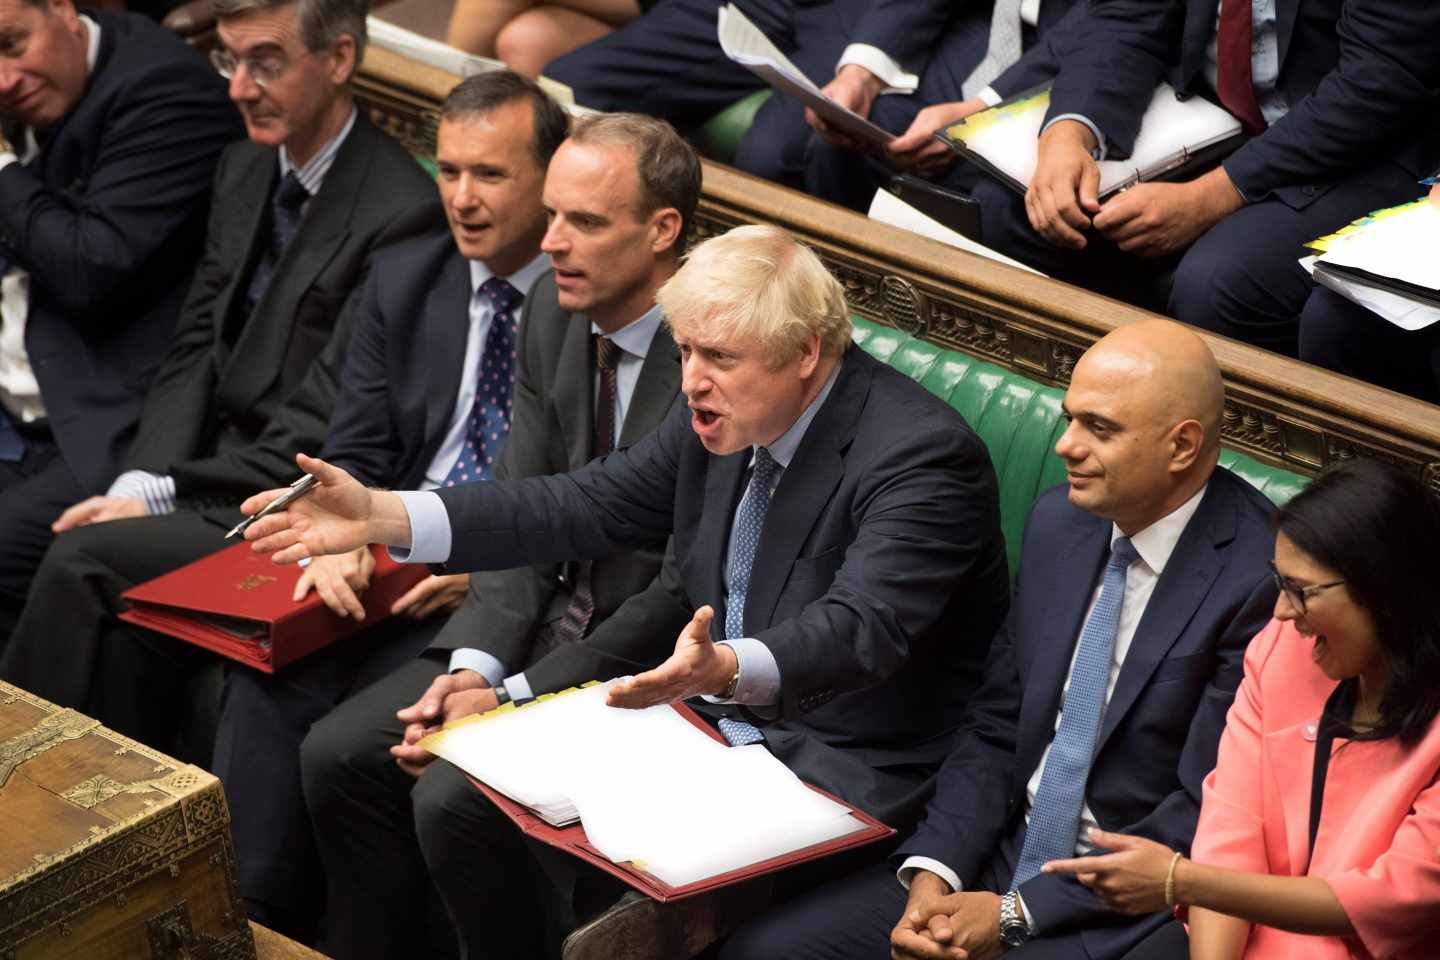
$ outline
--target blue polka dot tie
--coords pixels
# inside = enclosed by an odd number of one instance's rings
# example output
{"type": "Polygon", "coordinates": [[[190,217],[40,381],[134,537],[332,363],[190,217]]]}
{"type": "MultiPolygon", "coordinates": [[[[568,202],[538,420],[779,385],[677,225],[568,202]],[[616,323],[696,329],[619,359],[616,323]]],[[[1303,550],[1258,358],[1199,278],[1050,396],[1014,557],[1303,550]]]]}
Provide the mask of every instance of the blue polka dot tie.
{"type": "Polygon", "coordinates": [[[442,485],[449,487],[461,483],[492,479],[494,466],[509,432],[516,359],[516,323],[514,311],[524,298],[507,280],[493,276],[482,284],[475,296],[489,300],[492,310],[492,319],[480,360],[475,397],[460,453],[442,485]]]}
{"type": "Polygon", "coordinates": [[[1063,706],[1060,724],[1054,737],[1031,813],[1021,853],[1011,888],[1015,888],[1039,874],[1041,865],[1051,860],[1073,857],[1076,849],[1085,788],[1104,710],[1114,647],[1125,592],[1127,568],[1139,557],[1128,537],[1115,539],[1103,578],[1100,596],[1082,631],[1063,706]]]}
{"type": "MultiPolygon", "coordinates": [[[[776,479],[783,469],[765,447],[758,447],[756,451],[750,483],[737,512],[733,534],[734,540],[727,583],[725,639],[734,640],[744,636],[744,611],[753,564],[769,506],[776,479]]],[[[758,728],[744,721],[725,719],[719,722],[720,731],[734,747],[762,741],[763,737],[758,728]]]]}

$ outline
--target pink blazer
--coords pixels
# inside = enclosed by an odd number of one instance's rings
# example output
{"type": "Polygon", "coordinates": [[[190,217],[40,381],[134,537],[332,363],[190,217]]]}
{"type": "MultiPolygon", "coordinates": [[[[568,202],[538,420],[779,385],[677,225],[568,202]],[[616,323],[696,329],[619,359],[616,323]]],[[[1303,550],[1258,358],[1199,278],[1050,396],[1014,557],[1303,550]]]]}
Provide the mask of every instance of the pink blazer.
{"type": "Polygon", "coordinates": [[[1313,859],[1307,853],[1315,726],[1335,685],[1311,662],[1312,645],[1289,624],[1273,621],[1249,644],[1244,679],[1228,717],[1215,770],[1207,777],[1192,857],[1198,862],[1281,876],[1309,875],[1326,879],[1349,917],[1358,936],[1346,940],[1299,935],[1255,925],[1244,957],[1251,960],[1342,960],[1347,957],[1410,960],[1440,956],[1440,721],[1410,750],[1395,741],[1334,741],[1313,859]]]}

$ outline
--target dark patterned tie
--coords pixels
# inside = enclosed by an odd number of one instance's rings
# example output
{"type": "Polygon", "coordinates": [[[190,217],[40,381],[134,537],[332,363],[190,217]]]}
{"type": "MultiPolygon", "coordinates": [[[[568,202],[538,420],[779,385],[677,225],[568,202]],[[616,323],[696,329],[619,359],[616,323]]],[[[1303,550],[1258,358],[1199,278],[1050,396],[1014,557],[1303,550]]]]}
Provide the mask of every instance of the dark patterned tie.
{"type": "MultiPolygon", "coordinates": [[[[734,524],[734,542],[727,582],[725,638],[732,641],[745,636],[743,619],[753,565],[768,511],[776,477],[784,470],[765,447],[757,447],[751,479],[737,513],[734,524]]],[[[720,721],[719,729],[732,746],[740,746],[763,741],[763,736],[758,728],[747,722],[728,718],[720,721]]]]}
{"type": "Polygon", "coordinates": [[[1217,70],[1216,91],[1222,104],[1241,121],[1245,131],[1253,135],[1263,131],[1266,125],[1254,91],[1252,70],[1253,18],[1252,0],[1221,0],[1217,38],[1217,70]]]}
{"type": "Polygon", "coordinates": [[[298,232],[301,223],[303,206],[310,195],[292,170],[279,183],[272,198],[270,223],[271,227],[270,241],[263,251],[247,291],[248,307],[245,320],[267,292],[277,266],[298,232]]]}
{"type": "MultiPolygon", "coordinates": [[[[594,341],[596,370],[599,376],[595,415],[595,431],[592,441],[592,457],[602,456],[614,450],[615,434],[615,410],[617,391],[616,371],[620,350],[610,338],[595,334],[594,341]]],[[[565,611],[553,630],[553,637],[557,645],[576,642],[583,637],[594,612],[592,585],[593,562],[587,561],[576,565],[574,591],[565,611]]]]}
{"type": "Polygon", "coordinates": [[[488,299],[492,308],[492,317],[479,365],[475,396],[465,434],[466,439],[443,485],[449,487],[460,483],[492,479],[495,462],[509,433],[516,360],[516,320],[514,311],[524,298],[507,280],[492,276],[480,286],[477,296],[488,299]]]}

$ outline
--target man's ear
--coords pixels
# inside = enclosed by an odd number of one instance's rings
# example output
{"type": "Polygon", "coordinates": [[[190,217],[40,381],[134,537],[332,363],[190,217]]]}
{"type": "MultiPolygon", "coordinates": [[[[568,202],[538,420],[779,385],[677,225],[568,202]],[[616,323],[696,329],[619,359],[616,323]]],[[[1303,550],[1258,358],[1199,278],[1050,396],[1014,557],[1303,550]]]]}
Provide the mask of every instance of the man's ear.
{"type": "Polygon", "coordinates": [[[657,210],[651,217],[652,239],[652,252],[657,254],[677,249],[683,225],[683,219],[677,209],[668,207],[657,210]]]}
{"type": "Polygon", "coordinates": [[[358,70],[357,53],[357,45],[354,37],[349,34],[343,34],[333,42],[330,52],[331,63],[329,74],[330,81],[337,86],[342,86],[350,81],[358,70]]]}
{"type": "Polygon", "coordinates": [[[1187,419],[1176,425],[1171,432],[1170,443],[1171,447],[1170,462],[1171,473],[1179,473],[1190,469],[1198,459],[1206,441],[1206,432],[1204,426],[1195,419],[1187,419]]]}

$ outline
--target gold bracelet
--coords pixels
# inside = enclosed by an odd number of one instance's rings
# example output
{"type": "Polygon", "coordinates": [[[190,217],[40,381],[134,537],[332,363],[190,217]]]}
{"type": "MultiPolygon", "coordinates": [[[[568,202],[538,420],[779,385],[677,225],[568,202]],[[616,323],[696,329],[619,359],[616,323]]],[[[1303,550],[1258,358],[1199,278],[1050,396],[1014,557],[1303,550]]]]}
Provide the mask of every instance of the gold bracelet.
{"type": "Polygon", "coordinates": [[[1165,898],[1166,906],[1172,908],[1175,906],[1175,895],[1176,891],[1175,878],[1176,869],[1179,861],[1182,859],[1182,852],[1176,851],[1173,855],[1167,873],[1165,884],[1165,898]]]}

